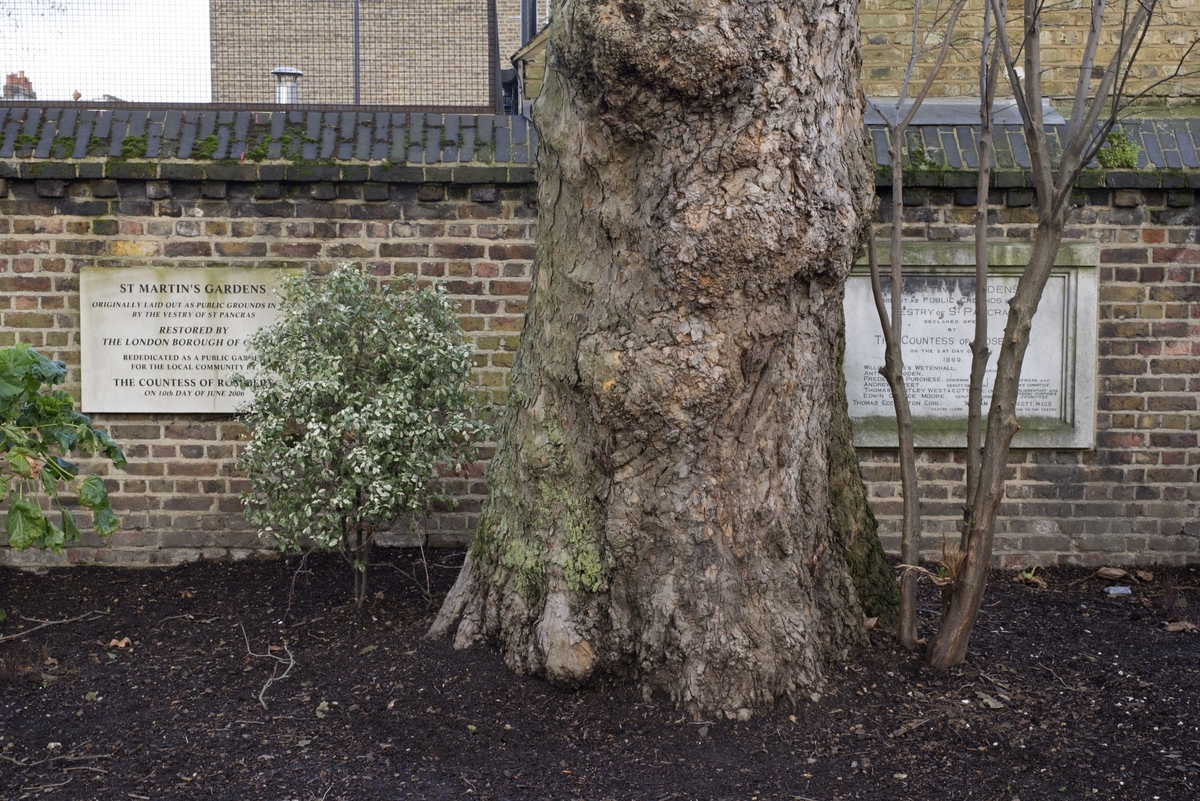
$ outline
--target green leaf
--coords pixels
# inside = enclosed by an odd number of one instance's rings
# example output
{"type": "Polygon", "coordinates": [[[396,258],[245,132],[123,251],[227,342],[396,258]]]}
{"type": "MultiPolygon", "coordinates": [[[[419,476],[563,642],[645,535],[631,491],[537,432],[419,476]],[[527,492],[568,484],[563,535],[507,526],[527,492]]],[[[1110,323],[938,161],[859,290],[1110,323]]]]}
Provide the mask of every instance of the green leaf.
{"type": "Polygon", "coordinates": [[[105,506],[94,511],[93,527],[99,537],[108,537],[117,530],[119,526],[119,520],[114,514],[109,506],[105,506]]]}
{"type": "Polygon", "coordinates": [[[48,549],[55,553],[61,552],[65,539],[64,531],[60,528],[49,518],[43,517],[44,525],[44,534],[39,546],[44,549],[48,549]]]}
{"type": "Polygon", "coordinates": [[[67,371],[66,364],[60,360],[51,360],[34,352],[35,359],[29,370],[29,375],[40,383],[51,385],[62,383],[66,379],[67,371]]]}
{"type": "Polygon", "coordinates": [[[45,536],[45,519],[37,506],[21,498],[14,492],[9,493],[9,508],[6,519],[6,530],[10,546],[22,551],[36,544],[40,545],[45,536]]]}
{"type": "Polygon", "coordinates": [[[109,505],[108,493],[100,478],[94,475],[88,475],[81,484],[79,492],[79,500],[81,505],[94,511],[109,505]]]}
{"type": "Polygon", "coordinates": [[[10,470],[15,474],[25,478],[32,478],[33,475],[30,463],[26,457],[29,452],[24,449],[10,451],[7,456],[7,460],[10,470]]]}
{"type": "Polygon", "coordinates": [[[45,465],[40,473],[40,480],[43,490],[49,498],[56,499],[58,495],[57,480],[51,469],[47,469],[45,465]]]}
{"type": "Polygon", "coordinates": [[[61,508],[62,522],[62,527],[66,540],[72,542],[81,540],[81,533],[78,528],[72,513],[67,508],[61,508]]]}

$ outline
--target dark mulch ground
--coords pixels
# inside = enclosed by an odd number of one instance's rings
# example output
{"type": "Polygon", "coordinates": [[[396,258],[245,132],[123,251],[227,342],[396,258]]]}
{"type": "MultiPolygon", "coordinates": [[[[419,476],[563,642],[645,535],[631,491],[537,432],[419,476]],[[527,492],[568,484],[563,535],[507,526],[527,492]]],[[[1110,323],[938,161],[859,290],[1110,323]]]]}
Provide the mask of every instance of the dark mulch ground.
{"type": "MultiPolygon", "coordinates": [[[[858,662],[838,671],[823,701],[741,722],[694,722],[622,685],[569,693],[508,673],[496,654],[483,650],[462,652],[420,639],[432,614],[392,569],[374,569],[375,596],[362,614],[348,604],[349,574],[337,559],[315,557],[297,578],[297,561],[195,565],[160,571],[79,568],[40,575],[0,571],[2,635],[27,634],[1,643],[0,796],[6,799],[390,799],[395,798],[580,799],[1094,799],[1200,799],[1200,635],[1166,631],[1168,619],[1198,619],[1200,576],[1192,569],[1155,569],[1152,582],[1133,582],[1132,596],[1109,597],[1087,571],[1059,569],[1043,572],[1049,589],[1016,585],[1011,575],[995,574],[968,664],[947,672],[932,672],[877,631],[858,662]],[[256,699],[281,662],[253,652],[296,661],[289,675],[265,688],[266,711],[256,699]],[[38,621],[87,614],[85,620],[31,631],[38,621]]],[[[448,586],[458,554],[438,554],[437,585],[448,586]]],[[[408,568],[408,553],[388,556],[408,568]]]]}

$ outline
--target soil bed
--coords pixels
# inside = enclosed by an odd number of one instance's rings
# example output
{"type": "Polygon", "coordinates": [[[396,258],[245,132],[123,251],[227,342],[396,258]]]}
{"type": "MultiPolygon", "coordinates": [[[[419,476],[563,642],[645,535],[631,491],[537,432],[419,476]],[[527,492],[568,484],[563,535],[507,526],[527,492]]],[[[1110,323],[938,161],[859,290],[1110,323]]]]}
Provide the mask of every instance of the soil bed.
{"type": "MultiPolygon", "coordinates": [[[[509,673],[496,653],[421,639],[433,613],[397,570],[374,568],[369,606],[359,613],[349,601],[350,573],[338,558],[312,556],[300,573],[298,560],[194,565],[164,570],[80,568],[45,573],[0,572],[0,604],[8,613],[0,645],[0,795],[5,798],[116,799],[537,799],[1186,799],[1200,797],[1200,635],[1167,631],[1168,620],[1200,622],[1200,577],[1194,568],[1154,568],[1152,581],[1087,579],[1092,570],[1058,568],[1039,572],[1048,588],[1016,584],[1012,574],[994,573],[967,664],[946,672],[931,671],[879,631],[855,663],[838,670],[822,699],[743,721],[690,721],[657,698],[646,701],[635,688],[617,683],[570,693],[509,673]],[[1130,596],[1110,596],[1103,590],[1114,583],[1132,587],[1130,596]],[[37,622],[85,616],[74,622],[33,630],[37,622]]],[[[435,590],[449,587],[462,554],[441,552],[433,556],[435,590]]],[[[409,571],[413,554],[393,551],[382,558],[409,571]]],[[[926,586],[925,620],[934,620],[938,599],[926,586]]]]}

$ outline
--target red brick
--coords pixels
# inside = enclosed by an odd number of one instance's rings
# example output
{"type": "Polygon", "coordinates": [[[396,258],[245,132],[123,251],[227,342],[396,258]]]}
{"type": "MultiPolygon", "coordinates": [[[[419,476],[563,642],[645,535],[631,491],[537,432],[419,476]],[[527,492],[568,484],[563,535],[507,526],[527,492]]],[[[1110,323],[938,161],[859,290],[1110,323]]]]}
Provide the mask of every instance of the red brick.
{"type": "Polygon", "coordinates": [[[535,257],[536,249],[532,244],[507,244],[493,244],[488,247],[488,257],[497,261],[518,260],[531,260],[535,257]]]}
{"type": "Polygon", "coordinates": [[[1200,249],[1194,248],[1153,248],[1154,263],[1200,263],[1200,249]]]}
{"type": "Polygon", "coordinates": [[[171,257],[203,257],[212,255],[212,248],[209,242],[203,241],[189,241],[187,242],[169,242],[165,244],[163,250],[164,256],[171,257]]]}
{"type": "Polygon", "coordinates": [[[498,296],[505,295],[509,295],[528,296],[531,285],[529,281],[491,281],[489,284],[489,294],[498,296]]]}

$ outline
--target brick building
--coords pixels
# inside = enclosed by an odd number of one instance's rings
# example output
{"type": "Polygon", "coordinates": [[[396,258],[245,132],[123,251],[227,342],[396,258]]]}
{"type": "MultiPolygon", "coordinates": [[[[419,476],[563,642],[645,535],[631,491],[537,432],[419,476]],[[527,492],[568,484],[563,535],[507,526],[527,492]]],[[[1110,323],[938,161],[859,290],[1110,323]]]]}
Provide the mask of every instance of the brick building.
{"type": "Polygon", "coordinates": [[[276,94],[272,69],[290,67],[301,69],[300,102],[307,104],[348,104],[493,107],[496,70],[510,68],[509,56],[519,49],[528,30],[546,17],[547,0],[429,0],[419,3],[384,0],[211,0],[209,7],[211,48],[212,100],[216,103],[272,103],[276,94]]]}

